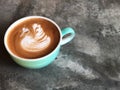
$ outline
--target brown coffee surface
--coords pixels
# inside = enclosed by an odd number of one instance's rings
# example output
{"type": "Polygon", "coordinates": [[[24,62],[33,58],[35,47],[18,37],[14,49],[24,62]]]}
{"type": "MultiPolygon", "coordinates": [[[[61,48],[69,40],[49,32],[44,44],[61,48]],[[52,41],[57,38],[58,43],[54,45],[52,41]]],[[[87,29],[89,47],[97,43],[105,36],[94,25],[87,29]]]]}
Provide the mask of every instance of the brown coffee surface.
{"type": "Polygon", "coordinates": [[[33,18],[33,19],[26,20],[17,25],[13,28],[12,29],[8,36],[7,40],[8,46],[13,53],[20,57],[25,58],[30,58],[30,59],[34,58],[38,58],[44,56],[48,54],[55,49],[58,44],[60,39],[60,35],[57,27],[49,21],[48,21],[44,19],[37,18],[33,18]]]}

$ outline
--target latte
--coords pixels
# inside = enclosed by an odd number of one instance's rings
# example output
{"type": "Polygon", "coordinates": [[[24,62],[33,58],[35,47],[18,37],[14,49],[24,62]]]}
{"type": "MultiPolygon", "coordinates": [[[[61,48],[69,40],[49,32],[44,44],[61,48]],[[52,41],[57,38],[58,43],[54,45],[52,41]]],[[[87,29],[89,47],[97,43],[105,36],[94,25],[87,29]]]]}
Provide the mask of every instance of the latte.
{"type": "Polygon", "coordinates": [[[14,27],[12,29],[9,33],[7,38],[7,42],[8,46],[13,53],[20,57],[24,58],[28,58],[32,59],[33,58],[37,58],[42,57],[48,54],[54,50],[58,44],[60,40],[60,34],[57,27],[51,22],[47,20],[40,18],[30,18],[32,19],[25,20],[22,22],[18,24],[14,27]]]}

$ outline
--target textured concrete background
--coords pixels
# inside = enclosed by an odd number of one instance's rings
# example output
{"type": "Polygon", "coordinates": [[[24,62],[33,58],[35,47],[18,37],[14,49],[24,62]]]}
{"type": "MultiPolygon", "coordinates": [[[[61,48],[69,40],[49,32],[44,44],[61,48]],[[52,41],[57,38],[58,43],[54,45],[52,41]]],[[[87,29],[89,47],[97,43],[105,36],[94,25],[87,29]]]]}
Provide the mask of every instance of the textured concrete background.
{"type": "Polygon", "coordinates": [[[0,90],[120,90],[120,23],[120,0],[0,0],[0,90]],[[3,40],[4,34],[9,25],[19,18],[30,15],[40,15],[48,17],[52,19],[62,28],[69,26],[75,28],[76,36],[73,41],[68,44],[63,46],[59,55],[57,59],[51,64],[47,67],[42,69],[32,70],[23,68],[14,63],[6,51],[4,47],[3,40]]]}

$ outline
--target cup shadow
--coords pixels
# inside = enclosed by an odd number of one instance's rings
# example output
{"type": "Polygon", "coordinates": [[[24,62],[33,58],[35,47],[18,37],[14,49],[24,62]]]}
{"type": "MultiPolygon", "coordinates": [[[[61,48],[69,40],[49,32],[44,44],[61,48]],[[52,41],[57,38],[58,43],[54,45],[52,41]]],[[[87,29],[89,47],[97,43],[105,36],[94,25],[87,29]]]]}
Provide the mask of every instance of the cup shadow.
{"type": "Polygon", "coordinates": [[[7,29],[7,27],[11,24],[9,23],[5,23],[1,25],[0,30],[0,43],[1,41],[0,46],[0,60],[1,58],[0,62],[0,66],[4,66],[15,65],[11,59],[11,58],[7,52],[4,46],[4,35],[7,29]]]}

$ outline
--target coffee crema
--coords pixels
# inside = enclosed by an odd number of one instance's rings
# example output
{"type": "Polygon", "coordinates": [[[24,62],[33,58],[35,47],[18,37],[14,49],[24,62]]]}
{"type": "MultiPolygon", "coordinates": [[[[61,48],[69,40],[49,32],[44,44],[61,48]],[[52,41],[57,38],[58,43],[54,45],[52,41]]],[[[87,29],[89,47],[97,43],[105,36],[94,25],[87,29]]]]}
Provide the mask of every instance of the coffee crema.
{"type": "Polygon", "coordinates": [[[33,19],[29,19],[22,22],[18,24],[10,31],[8,36],[7,39],[8,46],[13,53],[20,57],[25,58],[31,58],[29,59],[38,58],[44,56],[48,54],[54,50],[58,44],[60,39],[60,34],[57,27],[52,23],[51,22],[44,19],[38,18],[31,18],[33,19]]]}

